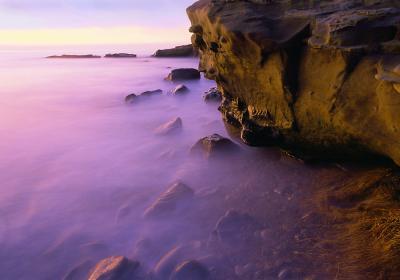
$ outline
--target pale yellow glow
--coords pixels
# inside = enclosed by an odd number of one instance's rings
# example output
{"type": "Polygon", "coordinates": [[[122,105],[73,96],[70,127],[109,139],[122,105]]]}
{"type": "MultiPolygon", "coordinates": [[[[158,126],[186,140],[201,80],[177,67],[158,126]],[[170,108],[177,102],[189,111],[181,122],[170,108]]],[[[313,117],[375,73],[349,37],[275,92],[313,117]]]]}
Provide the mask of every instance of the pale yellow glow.
{"type": "Polygon", "coordinates": [[[110,27],[106,28],[86,28],[64,29],[0,29],[0,45],[57,45],[80,44],[121,44],[146,43],[188,42],[190,34],[183,28],[155,28],[133,27],[110,27]]]}

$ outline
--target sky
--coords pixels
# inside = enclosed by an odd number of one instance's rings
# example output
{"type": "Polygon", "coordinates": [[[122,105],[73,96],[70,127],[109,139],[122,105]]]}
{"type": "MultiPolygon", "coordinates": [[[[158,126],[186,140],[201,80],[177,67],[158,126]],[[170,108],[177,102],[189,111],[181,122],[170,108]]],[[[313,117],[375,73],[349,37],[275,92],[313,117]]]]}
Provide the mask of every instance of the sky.
{"type": "Polygon", "coordinates": [[[119,44],[152,43],[190,43],[190,37],[188,30],[190,24],[185,9],[196,0],[0,0],[0,45],[58,45],[91,44],[119,44]]]}

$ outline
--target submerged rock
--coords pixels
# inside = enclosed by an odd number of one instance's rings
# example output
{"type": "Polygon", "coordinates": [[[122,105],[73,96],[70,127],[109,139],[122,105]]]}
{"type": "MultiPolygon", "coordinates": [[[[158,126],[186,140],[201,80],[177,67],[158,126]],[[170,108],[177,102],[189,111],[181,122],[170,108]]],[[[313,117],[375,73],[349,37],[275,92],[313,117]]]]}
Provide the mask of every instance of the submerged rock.
{"type": "Polygon", "coordinates": [[[176,269],[178,266],[188,259],[194,259],[198,255],[201,246],[201,242],[193,242],[191,243],[177,246],[173,248],[162,257],[156,265],[154,269],[154,272],[158,279],[170,279],[171,275],[176,269]]]}
{"type": "Polygon", "coordinates": [[[195,48],[190,44],[191,45],[186,45],[178,46],[174,48],[170,49],[157,50],[155,54],[152,56],[157,57],[188,57],[195,56],[198,54],[195,48]]]}
{"type": "Polygon", "coordinates": [[[92,261],[87,260],[79,264],[72,269],[64,276],[63,280],[82,280],[87,279],[88,274],[93,265],[92,261]]]}
{"type": "Polygon", "coordinates": [[[180,69],[175,69],[171,71],[171,72],[166,78],[166,80],[175,81],[183,80],[187,80],[200,79],[200,73],[197,69],[189,68],[178,68],[180,69]]]}
{"type": "Polygon", "coordinates": [[[136,54],[122,53],[115,53],[111,54],[107,54],[106,53],[105,58],[136,58],[137,56],[136,54]]]}
{"type": "Polygon", "coordinates": [[[234,210],[229,210],[224,216],[220,218],[216,225],[214,232],[220,241],[230,244],[237,244],[248,241],[254,239],[255,235],[254,233],[262,228],[260,224],[253,218],[247,214],[238,212],[234,210]]]}
{"type": "Polygon", "coordinates": [[[181,85],[176,86],[174,90],[173,89],[172,94],[177,95],[184,94],[188,92],[189,92],[189,90],[186,86],[181,84],[181,85]]]}
{"type": "Polygon", "coordinates": [[[142,97],[148,97],[156,95],[159,95],[163,93],[164,92],[160,89],[158,89],[156,90],[147,91],[140,93],[142,94],[137,94],[133,93],[126,96],[125,98],[125,102],[130,104],[138,101],[142,99],[142,97]]]}
{"type": "Polygon", "coordinates": [[[191,149],[191,154],[201,154],[207,157],[211,157],[220,155],[229,154],[238,151],[239,147],[230,140],[217,134],[213,134],[203,138],[198,141],[191,149]]]}
{"type": "Polygon", "coordinates": [[[204,280],[209,279],[210,274],[208,270],[204,265],[199,262],[194,260],[189,260],[191,261],[186,261],[178,265],[173,272],[170,278],[170,280],[204,280]]]}
{"type": "Polygon", "coordinates": [[[395,70],[400,68],[400,42],[399,38],[400,4],[392,0],[369,1],[340,0],[336,1],[238,1],[202,0],[193,4],[187,11],[192,24],[192,43],[200,52],[200,70],[205,73],[205,77],[216,80],[224,95],[221,111],[226,121],[246,131],[242,134],[246,143],[258,145],[280,145],[284,147],[309,153],[321,158],[353,158],[379,154],[390,158],[400,165],[400,117],[398,113],[400,104],[400,74],[395,70]]]}
{"type": "Polygon", "coordinates": [[[178,117],[158,127],[155,131],[156,134],[159,135],[168,135],[181,131],[182,127],[182,119],[178,117]]]}
{"type": "Polygon", "coordinates": [[[211,88],[211,89],[204,93],[203,98],[205,102],[220,102],[222,99],[222,93],[218,90],[219,89],[215,87],[211,88]]]}
{"type": "Polygon", "coordinates": [[[101,260],[96,266],[93,270],[88,279],[89,280],[134,280],[141,279],[138,271],[140,266],[139,262],[132,261],[122,256],[114,256],[101,260]]]}
{"type": "Polygon", "coordinates": [[[167,191],[160,195],[157,199],[144,213],[144,217],[149,218],[155,218],[167,216],[175,213],[176,211],[185,206],[190,202],[194,195],[194,191],[189,187],[181,182],[177,182],[170,186],[167,191]]]}

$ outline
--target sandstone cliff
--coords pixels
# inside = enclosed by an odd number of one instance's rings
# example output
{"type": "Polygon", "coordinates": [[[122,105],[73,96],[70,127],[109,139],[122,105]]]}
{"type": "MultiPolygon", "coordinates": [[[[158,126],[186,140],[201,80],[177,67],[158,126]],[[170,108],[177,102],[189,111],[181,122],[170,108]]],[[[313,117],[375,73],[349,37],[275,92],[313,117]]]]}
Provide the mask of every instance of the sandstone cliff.
{"type": "Polygon", "coordinates": [[[223,101],[220,109],[226,121],[240,128],[242,140],[251,145],[279,145],[310,154],[326,157],[352,157],[370,155],[383,155],[400,164],[400,1],[385,0],[291,1],[257,0],[247,1],[231,0],[201,0],[189,7],[187,12],[191,21],[192,42],[200,51],[200,69],[208,78],[216,80],[223,94],[223,101]]]}

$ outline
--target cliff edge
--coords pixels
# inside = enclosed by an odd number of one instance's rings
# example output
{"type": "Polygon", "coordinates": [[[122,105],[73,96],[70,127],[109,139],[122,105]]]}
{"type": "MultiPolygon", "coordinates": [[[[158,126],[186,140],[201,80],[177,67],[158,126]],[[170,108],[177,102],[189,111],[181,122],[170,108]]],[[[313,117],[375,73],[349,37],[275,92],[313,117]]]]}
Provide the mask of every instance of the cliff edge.
{"type": "Polygon", "coordinates": [[[400,2],[388,0],[290,1],[258,0],[200,0],[186,10],[192,23],[192,43],[200,52],[200,68],[207,78],[215,80],[224,96],[220,109],[226,121],[241,129],[241,138],[250,145],[279,145],[303,153],[332,158],[361,157],[368,155],[381,155],[389,158],[400,165],[400,2]]]}

